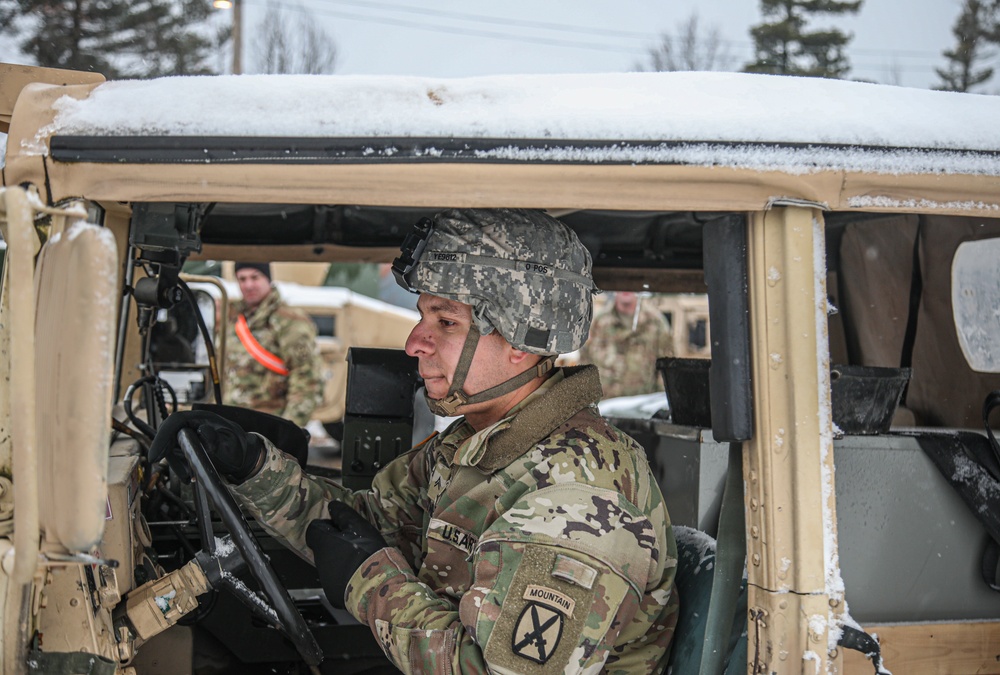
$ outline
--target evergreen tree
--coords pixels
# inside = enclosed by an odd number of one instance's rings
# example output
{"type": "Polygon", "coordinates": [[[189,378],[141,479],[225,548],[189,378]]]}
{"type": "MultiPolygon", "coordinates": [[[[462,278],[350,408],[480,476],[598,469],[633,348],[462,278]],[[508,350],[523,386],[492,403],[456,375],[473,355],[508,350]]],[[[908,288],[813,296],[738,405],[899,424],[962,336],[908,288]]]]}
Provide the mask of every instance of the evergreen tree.
{"type": "Polygon", "coordinates": [[[43,66],[100,72],[110,78],[212,73],[214,69],[208,64],[213,52],[226,37],[225,32],[213,34],[207,22],[211,9],[210,0],[0,0],[0,32],[22,36],[19,45],[22,52],[43,66]]]}
{"type": "Polygon", "coordinates": [[[744,67],[745,72],[793,75],[833,78],[842,78],[851,68],[843,50],[852,37],[837,29],[806,31],[807,20],[814,15],[829,15],[836,16],[858,12],[863,0],[846,1],[834,0],[761,0],[761,9],[766,21],[752,27],[750,32],[755,44],[755,60],[744,67]]]}
{"type": "Polygon", "coordinates": [[[965,0],[959,16],[952,29],[957,44],[954,48],[943,52],[949,63],[945,68],[934,68],[942,82],[935,89],[950,91],[965,92],[991,78],[994,71],[991,67],[978,68],[977,64],[991,55],[988,51],[988,41],[997,40],[997,12],[998,2],[990,3],[979,0],[965,0]]]}
{"type": "Polygon", "coordinates": [[[1000,0],[990,0],[987,4],[986,15],[987,19],[985,29],[986,37],[988,41],[996,44],[1000,44],[1000,0]]]}

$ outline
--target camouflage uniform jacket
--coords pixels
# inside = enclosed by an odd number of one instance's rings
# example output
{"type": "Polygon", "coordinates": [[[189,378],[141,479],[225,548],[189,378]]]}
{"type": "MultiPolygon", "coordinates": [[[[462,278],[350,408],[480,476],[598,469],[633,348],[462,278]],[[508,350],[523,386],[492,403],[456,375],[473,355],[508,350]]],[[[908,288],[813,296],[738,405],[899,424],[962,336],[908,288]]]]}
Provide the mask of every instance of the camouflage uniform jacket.
{"type": "Polygon", "coordinates": [[[676,549],[668,514],[641,446],[601,418],[593,405],[600,395],[600,379],[592,366],[558,371],[506,418],[477,433],[461,418],[438,436],[393,461],[375,477],[371,491],[352,492],[303,473],[295,462],[270,446],[262,471],[235,489],[245,506],[266,528],[309,560],[312,554],[303,541],[310,520],[325,517],[329,500],[346,501],[380,528],[390,546],[373,555],[354,573],[347,590],[346,607],[358,620],[370,626],[389,658],[405,673],[599,673],[630,674],[662,672],[676,623],[678,600],[674,587],[676,549]]]}
{"type": "Polygon", "coordinates": [[[308,422],[321,394],[320,365],[315,346],[316,331],[312,322],[306,314],[285,304],[275,287],[270,292],[253,312],[247,313],[246,304],[241,301],[231,305],[228,327],[224,398],[224,403],[250,408],[284,417],[303,427],[308,422]],[[236,321],[240,313],[245,313],[250,331],[263,348],[282,359],[290,373],[286,376],[273,372],[256,361],[239,340],[235,330],[236,321]]]}
{"type": "Polygon", "coordinates": [[[656,310],[641,306],[636,329],[632,330],[632,316],[621,316],[613,307],[594,319],[588,341],[581,350],[580,361],[597,365],[601,373],[605,398],[653,393],[664,390],[656,372],[655,363],[657,358],[673,356],[673,341],[667,324],[656,310]]]}

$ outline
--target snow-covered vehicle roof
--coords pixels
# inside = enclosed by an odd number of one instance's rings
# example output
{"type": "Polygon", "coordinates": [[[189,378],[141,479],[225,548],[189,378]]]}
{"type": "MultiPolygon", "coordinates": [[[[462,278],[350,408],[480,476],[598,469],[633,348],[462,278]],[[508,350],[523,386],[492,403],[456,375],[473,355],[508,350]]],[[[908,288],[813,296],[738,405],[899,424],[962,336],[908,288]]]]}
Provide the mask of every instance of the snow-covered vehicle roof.
{"type": "MultiPolygon", "coordinates": [[[[56,100],[54,124],[43,132],[52,135],[102,136],[370,138],[517,140],[532,139],[549,145],[521,149],[518,143],[485,144],[473,152],[481,158],[590,162],[612,161],[698,164],[809,172],[825,167],[896,173],[950,171],[995,174],[998,168],[990,162],[978,162],[974,151],[1000,151],[1000,137],[994,132],[1000,115],[1000,100],[991,96],[974,96],[844,81],[742,74],[675,72],[436,79],[410,77],[308,76],[187,77],[104,83],[82,101],[69,96],[56,100]],[[783,147],[791,143],[830,146],[807,155],[783,147]],[[892,152],[912,148],[930,151],[953,151],[947,155],[892,152]]],[[[428,142],[418,152],[434,158],[455,150],[448,144],[428,142]]],[[[371,154],[394,152],[390,147],[370,146],[371,154]]]]}
{"type": "Polygon", "coordinates": [[[763,208],[784,200],[811,202],[830,210],[922,211],[971,214],[1000,212],[999,98],[844,81],[730,73],[674,72],[441,78],[356,76],[246,76],[184,77],[69,86],[27,85],[19,98],[8,145],[8,181],[58,184],[53,199],[75,194],[118,201],[246,201],[247,186],[265,203],[391,204],[416,208],[470,204],[488,195],[492,205],[566,209],[730,210],[763,208]],[[80,166],[101,165],[101,172],[79,171],[80,166]],[[663,183],[663,190],[649,191],[649,183],[663,183]],[[607,188],[613,181],[636,187],[607,188]]]}

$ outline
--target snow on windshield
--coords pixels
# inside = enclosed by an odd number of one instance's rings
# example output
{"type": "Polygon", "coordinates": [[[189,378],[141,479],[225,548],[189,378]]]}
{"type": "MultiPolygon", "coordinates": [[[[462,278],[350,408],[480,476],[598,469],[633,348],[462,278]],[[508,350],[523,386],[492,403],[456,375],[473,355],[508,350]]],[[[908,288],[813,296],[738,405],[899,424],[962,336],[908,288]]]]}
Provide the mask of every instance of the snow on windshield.
{"type": "MultiPolygon", "coordinates": [[[[998,171],[996,159],[956,151],[950,159],[937,154],[931,159],[910,151],[902,164],[898,152],[867,152],[863,162],[855,149],[804,153],[772,148],[765,150],[699,146],[650,148],[649,143],[805,143],[962,151],[1000,150],[1000,137],[994,132],[1000,116],[1000,97],[941,92],[844,81],[714,72],[674,72],[583,75],[538,75],[443,78],[375,76],[266,76],[185,77],[102,83],[85,101],[63,96],[56,104],[56,121],[45,133],[91,135],[243,136],[377,138],[409,137],[548,140],[639,141],[645,148],[554,148],[546,158],[557,161],[677,161],[696,164],[772,167],[795,162],[816,168],[841,167],[888,172],[956,171],[993,174],[998,171]]],[[[500,159],[527,159],[514,143],[492,152],[500,159]]]]}

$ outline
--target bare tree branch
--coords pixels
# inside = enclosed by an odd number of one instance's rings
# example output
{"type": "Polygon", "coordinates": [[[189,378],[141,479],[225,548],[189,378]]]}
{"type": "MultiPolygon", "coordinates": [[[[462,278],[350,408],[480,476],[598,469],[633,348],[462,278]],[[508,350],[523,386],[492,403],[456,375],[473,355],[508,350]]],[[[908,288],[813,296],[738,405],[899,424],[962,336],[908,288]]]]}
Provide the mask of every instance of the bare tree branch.
{"type": "Polygon", "coordinates": [[[255,72],[271,74],[283,73],[296,74],[321,74],[334,72],[337,50],[333,38],[319,26],[313,14],[299,5],[293,8],[299,15],[298,21],[291,28],[280,6],[269,2],[263,21],[252,43],[255,72]]]}
{"type": "Polygon", "coordinates": [[[661,71],[693,71],[730,70],[734,60],[725,47],[718,26],[712,26],[703,32],[699,31],[699,18],[696,11],[685,21],[678,24],[675,36],[662,32],[658,45],[648,50],[646,61],[637,65],[636,70],[661,71]]]}

